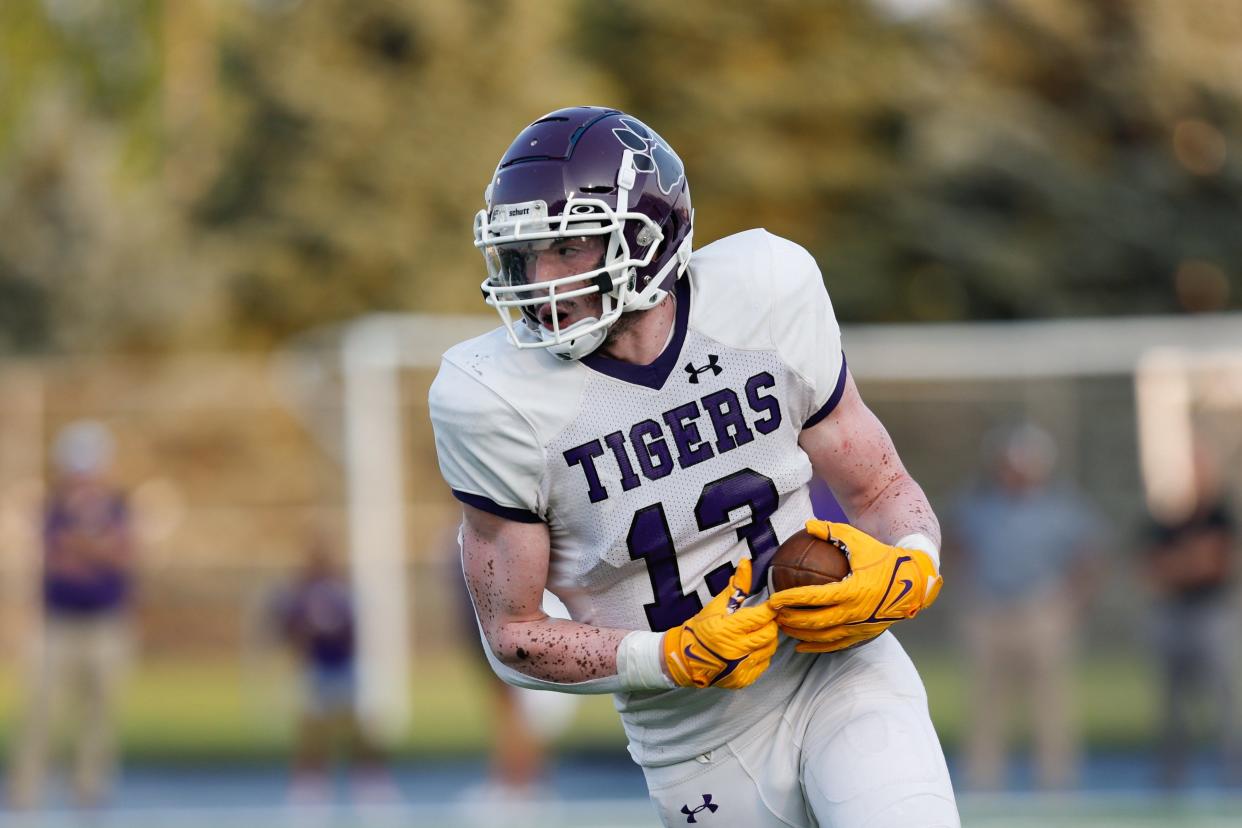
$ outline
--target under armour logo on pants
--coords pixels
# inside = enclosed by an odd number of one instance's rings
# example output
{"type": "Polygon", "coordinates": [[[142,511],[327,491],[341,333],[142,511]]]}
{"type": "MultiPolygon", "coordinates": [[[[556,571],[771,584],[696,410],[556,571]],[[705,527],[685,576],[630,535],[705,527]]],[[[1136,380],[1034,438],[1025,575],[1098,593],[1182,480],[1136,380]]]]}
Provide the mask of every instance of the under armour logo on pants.
{"type": "Polygon", "coordinates": [[[702,811],[706,810],[710,813],[714,813],[718,809],[719,805],[712,803],[712,796],[709,794],[703,794],[703,804],[691,810],[688,805],[683,805],[681,809],[682,813],[687,815],[687,823],[696,823],[696,815],[702,811]]]}

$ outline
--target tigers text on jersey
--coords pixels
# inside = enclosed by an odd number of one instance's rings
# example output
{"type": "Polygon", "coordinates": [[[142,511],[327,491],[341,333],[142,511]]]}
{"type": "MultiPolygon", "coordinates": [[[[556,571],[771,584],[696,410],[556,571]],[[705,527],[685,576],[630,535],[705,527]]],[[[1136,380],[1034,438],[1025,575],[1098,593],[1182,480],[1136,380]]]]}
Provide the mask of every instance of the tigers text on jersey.
{"type": "MultiPolygon", "coordinates": [[[[761,595],[771,554],[813,514],[807,489],[812,466],[797,442],[801,430],[828,415],[842,395],[846,373],[837,324],[816,263],[803,248],[758,229],[725,238],[695,252],[687,273],[675,284],[676,318],[670,341],[657,361],[642,367],[593,354],[578,361],[561,361],[544,351],[514,349],[501,328],[448,350],[429,396],[441,472],[460,501],[515,521],[547,523],[552,541],[548,589],[564,598],[574,620],[603,627],[663,631],[686,621],[728,582],[740,557],[754,558],[756,593],[761,595]]],[[[616,696],[633,757],[641,765],[663,765],[700,755],[745,730],[794,693],[811,660],[785,641],[765,676],[745,690],[681,688],[616,696]]]]}

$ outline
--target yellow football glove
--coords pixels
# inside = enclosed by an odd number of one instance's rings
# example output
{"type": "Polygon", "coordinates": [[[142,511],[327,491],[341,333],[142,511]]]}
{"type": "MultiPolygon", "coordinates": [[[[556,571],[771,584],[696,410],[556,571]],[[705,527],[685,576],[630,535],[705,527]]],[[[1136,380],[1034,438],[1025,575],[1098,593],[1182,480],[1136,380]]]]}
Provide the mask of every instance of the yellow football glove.
{"type": "Polygon", "coordinates": [[[742,559],[728,585],[694,616],[685,623],[666,632],[662,643],[665,660],[672,680],[679,686],[741,688],[752,684],[767,668],[778,644],[778,630],[775,621],[776,611],[766,603],[747,608],[741,606],[751,588],[751,560],[742,559]]]}
{"type": "Polygon", "coordinates": [[[788,589],[774,593],[767,602],[777,611],[777,621],[781,631],[801,641],[796,649],[801,652],[830,652],[846,648],[878,636],[895,622],[912,617],[935,601],[943,583],[930,556],[921,550],[890,546],[849,525],[809,519],[806,524],[807,531],[820,539],[839,543],[849,558],[851,572],[841,582],[788,589]]]}

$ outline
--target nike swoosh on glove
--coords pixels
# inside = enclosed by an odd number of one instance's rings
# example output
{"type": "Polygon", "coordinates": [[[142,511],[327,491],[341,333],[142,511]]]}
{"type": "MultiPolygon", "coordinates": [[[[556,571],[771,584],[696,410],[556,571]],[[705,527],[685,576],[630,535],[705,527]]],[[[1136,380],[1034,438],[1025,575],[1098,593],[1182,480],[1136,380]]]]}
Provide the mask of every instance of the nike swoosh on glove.
{"type": "Polygon", "coordinates": [[[767,602],[777,611],[777,623],[782,631],[801,642],[796,649],[801,652],[829,652],[844,649],[874,638],[898,621],[913,617],[934,602],[940,591],[942,580],[931,557],[925,551],[890,546],[847,524],[809,519],[806,524],[807,531],[819,538],[839,545],[849,558],[851,573],[839,582],[788,589],[774,593],[767,602]]]}
{"type": "Polygon", "coordinates": [[[678,686],[741,688],[752,684],[767,668],[778,644],[778,629],[775,621],[776,610],[765,603],[749,608],[741,606],[751,589],[751,560],[742,559],[728,585],[694,616],[683,624],[666,631],[662,642],[664,657],[671,677],[678,686]]]}

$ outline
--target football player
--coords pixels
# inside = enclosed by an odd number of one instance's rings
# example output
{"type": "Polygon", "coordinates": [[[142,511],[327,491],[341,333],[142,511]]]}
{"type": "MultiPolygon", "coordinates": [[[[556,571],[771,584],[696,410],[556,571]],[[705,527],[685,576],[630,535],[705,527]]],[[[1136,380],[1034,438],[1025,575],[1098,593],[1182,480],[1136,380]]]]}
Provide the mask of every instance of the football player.
{"type": "Polygon", "coordinates": [[[499,312],[502,327],[448,350],[429,396],[441,473],[465,508],[461,536],[464,568],[491,666],[513,685],[578,693],[612,693],[658,812],[666,825],[773,826],[957,826],[954,796],[918,674],[887,627],[928,605],[938,592],[938,523],[921,489],[905,471],[884,428],[861,400],[842,354],[838,327],[818,266],[802,247],[759,229],[733,235],[692,252],[693,211],[683,163],[663,139],[637,119],[612,109],[580,107],[555,111],[524,128],[500,160],[475,221],[475,243],[486,259],[485,300],[499,312]],[[848,548],[853,573],[840,583],[767,593],[767,567],[777,546],[803,526],[848,548]],[[813,521],[808,487],[814,472],[830,485],[853,525],[813,521]],[[540,608],[545,587],[564,599],[573,620],[551,619],[540,608]]]}

